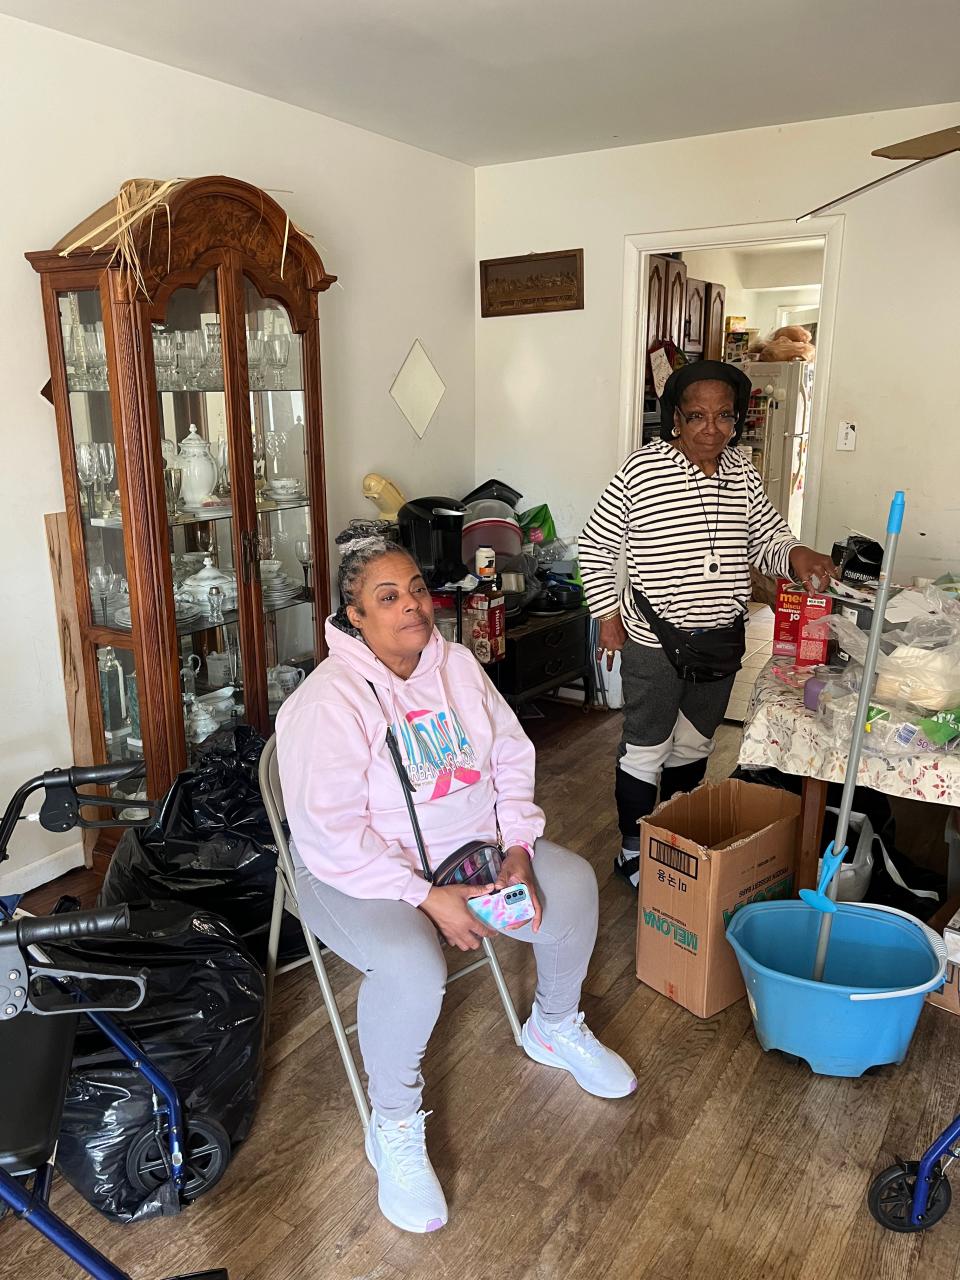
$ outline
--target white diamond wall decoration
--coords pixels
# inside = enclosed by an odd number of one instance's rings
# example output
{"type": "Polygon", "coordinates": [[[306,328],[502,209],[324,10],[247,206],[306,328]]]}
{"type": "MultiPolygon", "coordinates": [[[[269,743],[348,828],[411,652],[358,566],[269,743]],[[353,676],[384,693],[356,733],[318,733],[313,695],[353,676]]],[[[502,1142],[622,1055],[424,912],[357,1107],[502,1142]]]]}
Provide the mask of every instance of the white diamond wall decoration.
{"type": "Polygon", "coordinates": [[[445,385],[418,338],[413,344],[390,389],[391,396],[418,436],[422,439],[433,417],[445,391],[445,385]]]}

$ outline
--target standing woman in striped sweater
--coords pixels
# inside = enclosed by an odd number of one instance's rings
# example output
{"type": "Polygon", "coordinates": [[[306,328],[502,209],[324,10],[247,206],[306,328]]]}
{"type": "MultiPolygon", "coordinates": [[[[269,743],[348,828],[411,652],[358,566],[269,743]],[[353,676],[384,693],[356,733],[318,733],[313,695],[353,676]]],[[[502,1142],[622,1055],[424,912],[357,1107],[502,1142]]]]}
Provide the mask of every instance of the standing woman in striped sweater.
{"type": "Polygon", "coordinates": [[[599,619],[600,649],[611,668],[615,652],[620,651],[624,701],[624,730],[617,761],[615,790],[622,841],[615,869],[637,888],[639,863],[639,821],[660,801],[701,782],[744,650],[744,624],[751,587],[750,565],[771,576],[794,577],[814,590],[823,589],[836,570],[829,557],[800,544],[765,495],[760,475],[735,447],[747,417],[751,380],[735,365],[701,360],[672,373],[663,392],[661,437],[631,455],[608,483],[580,538],[580,567],[592,615],[599,619]],[[625,543],[628,584],[618,591],[618,564],[625,543]]]}

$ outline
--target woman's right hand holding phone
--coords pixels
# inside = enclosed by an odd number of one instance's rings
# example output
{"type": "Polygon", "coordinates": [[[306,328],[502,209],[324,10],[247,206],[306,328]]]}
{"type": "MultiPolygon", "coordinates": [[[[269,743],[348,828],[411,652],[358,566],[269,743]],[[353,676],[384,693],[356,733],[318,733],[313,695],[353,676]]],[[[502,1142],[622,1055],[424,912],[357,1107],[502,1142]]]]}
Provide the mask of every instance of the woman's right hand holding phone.
{"type": "Polygon", "coordinates": [[[493,883],[480,886],[459,885],[433,886],[419,908],[424,911],[440,931],[448,943],[464,951],[479,949],[484,937],[496,937],[496,932],[483,924],[470,910],[466,904],[469,899],[491,892],[494,887],[493,883]]]}

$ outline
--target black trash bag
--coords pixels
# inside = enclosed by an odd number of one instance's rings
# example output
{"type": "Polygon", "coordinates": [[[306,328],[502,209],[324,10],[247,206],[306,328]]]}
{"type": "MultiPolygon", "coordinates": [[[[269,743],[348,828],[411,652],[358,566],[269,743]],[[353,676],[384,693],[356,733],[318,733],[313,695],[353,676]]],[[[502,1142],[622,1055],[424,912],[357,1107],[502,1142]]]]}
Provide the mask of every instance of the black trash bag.
{"type": "MultiPolygon", "coordinates": [[[[264,978],[259,966],[222,920],[179,903],[159,902],[133,909],[131,934],[121,938],[97,938],[47,950],[59,966],[147,971],[146,997],[141,1007],[129,1013],[110,1015],[177,1088],[187,1124],[201,1118],[223,1128],[232,1148],[248,1135],[254,1119],[262,1081],[264,1033],[264,978]]],[[[75,1189],[105,1216],[122,1223],[180,1210],[171,1180],[147,1189],[130,1173],[130,1153],[138,1137],[153,1126],[152,1087],[88,1019],[80,1018],[58,1147],[57,1166],[75,1189]]]]}
{"type": "MultiPolygon", "coordinates": [[[[880,832],[892,819],[892,811],[887,796],[871,788],[858,786],[854,790],[852,812],[863,814],[869,818],[874,831],[880,832]]],[[[770,767],[753,769],[739,765],[731,774],[732,778],[786,790],[798,795],[802,792],[803,779],[800,775],[789,774],[770,767]]],[[[828,782],[826,807],[839,809],[843,788],[842,783],[828,782]]],[[[835,831],[836,817],[826,813],[824,821],[824,848],[835,831]]]]}
{"type": "MultiPolygon", "coordinates": [[[[265,741],[253,727],[244,725],[215,734],[196,766],[179,774],[153,822],[143,829],[125,831],[109,865],[99,898],[100,905],[109,906],[160,899],[179,901],[223,917],[262,966],[266,964],[268,935],[275,888],[277,852],[259,787],[258,766],[265,741]]],[[[306,947],[298,920],[284,912],[278,956],[282,964],[306,955],[306,947]]]]}

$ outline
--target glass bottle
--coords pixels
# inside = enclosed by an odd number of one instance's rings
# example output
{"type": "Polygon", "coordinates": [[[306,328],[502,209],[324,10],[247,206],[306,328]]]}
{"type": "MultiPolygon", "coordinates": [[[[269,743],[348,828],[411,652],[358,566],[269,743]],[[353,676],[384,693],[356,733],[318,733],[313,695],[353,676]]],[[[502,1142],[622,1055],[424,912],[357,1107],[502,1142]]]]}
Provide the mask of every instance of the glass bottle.
{"type": "Polygon", "coordinates": [[[126,727],[127,709],[124,672],[112,646],[105,646],[98,654],[98,668],[105,735],[109,738],[116,736],[126,727]]]}

